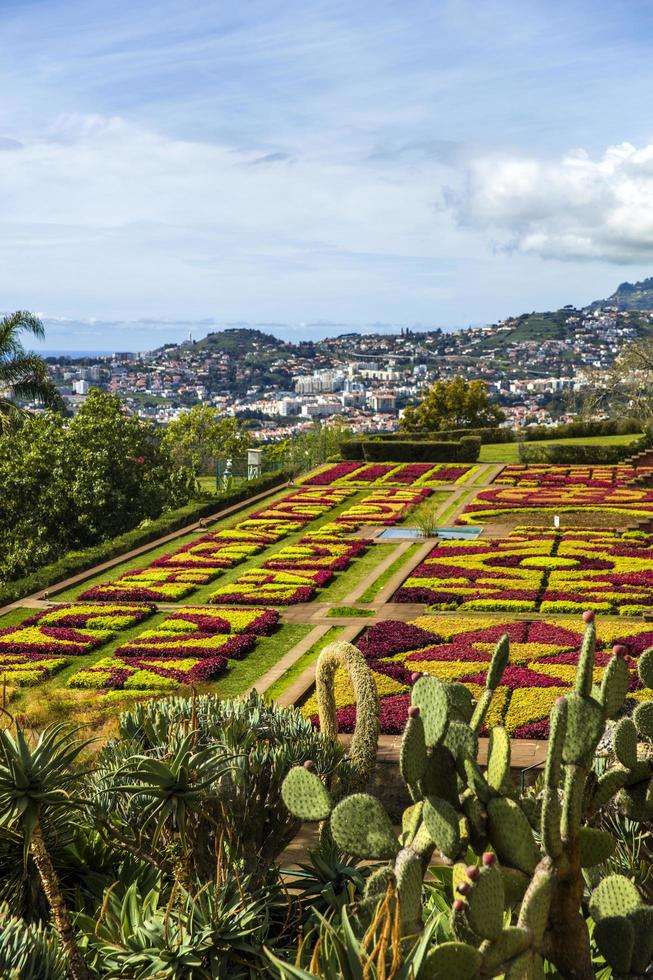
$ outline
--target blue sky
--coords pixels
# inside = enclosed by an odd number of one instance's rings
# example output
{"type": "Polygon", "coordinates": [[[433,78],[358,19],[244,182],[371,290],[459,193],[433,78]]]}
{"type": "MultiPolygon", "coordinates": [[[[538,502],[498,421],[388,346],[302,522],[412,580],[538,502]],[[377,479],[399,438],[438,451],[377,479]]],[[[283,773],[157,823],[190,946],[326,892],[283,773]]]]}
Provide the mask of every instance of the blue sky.
{"type": "Polygon", "coordinates": [[[206,322],[271,324],[293,338],[372,323],[459,326],[607,295],[622,280],[653,275],[653,8],[646,2],[464,0],[240,2],[6,0],[1,4],[0,217],[2,309],[35,309],[48,319],[47,348],[143,348],[205,330],[206,322]]]}

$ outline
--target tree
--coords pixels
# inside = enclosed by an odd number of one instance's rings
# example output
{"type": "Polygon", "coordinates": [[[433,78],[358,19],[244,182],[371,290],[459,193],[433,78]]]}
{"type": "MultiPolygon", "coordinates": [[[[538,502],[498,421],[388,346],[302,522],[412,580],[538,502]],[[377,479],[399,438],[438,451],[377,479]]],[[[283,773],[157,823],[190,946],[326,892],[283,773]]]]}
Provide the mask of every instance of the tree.
{"type": "Polygon", "coordinates": [[[439,431],[450,429],[476,428],[496,425],[504,419],[504,414],[498,406],[490,402],[486,383],[482,381],[467,381],[459,376],[449,381],[437,381],[426,393],[422,401],[415,407],[410,406],[405,410],[400,423],[401,430],[408,432],[439,431]]]}
{"type": "Polygon", "coordinates": [[[0,731],[0,811],[2,824],[6,827],[18,829],[22,836],[25,861],[30,854],[34,861],[73,980],[90,980],[90,974],[77,944],[70,913],[61,889],[60,881],[49,853],[43,833],[42,822],[45,817],[65,819],[82,805],[82,801],[71,795],[70,790],[79,783],[79,776],[71,767],[87,743],[81,743],[61,725],[54,725],[44,731],[33,748],[29,745],[22,730],[17,725],[15,738],[6,730],[0,731]]]}
{"type": "Polygon", "coordinates": [[[642,338],[624,346],[610,368],[593,372],[589,384],[581,390],[581,413],[586,417],[592,418],[599,414],[614,418],[629,417],[639,419],[645,424],[653,421],[653,343],[651,338],[642,338]]]}
{"type": "Polygon", "coordinates": [[[177,465],[188,467],[195,477],[210,473],[214,470],[217,459],[243,456],[250,444],[250,437],[243,425],[236,418],[220,416],[218,410],[206,405],[195,405],[170,422],[166,429],[164,441],[177,465]]]}
{"type": "Polygon", "coordinates": [[[316,422],[307,430],[291,438],[283,440],[267,449],[267,458],[271,461],[280,462],[285,469],[295,473],[304,472],[324,463],[329,457],[340,453],[342,442],[352,437],[354,433],[339,416],[326,423],[316,422]]]}
{"type": "Polygon", "coordinates": [[[26,351],[19,337],[21,331],[28,331],[41,340],[46,335],[41,321],[34,315],[26,311],[18,311],[0,319],[0,433],[8,431],[17,425],[25,413],[17,402],[26,401],[36,401],[48,407],[59,409],[63,408],[63,400],[49,376],[46,363],[36,354],[26,351]]]}
{"type": "Polygon", "coordinates": [[[183,505],[194,495],[196,485],[191,473],[175,465],[157,427],[127,414],[119,398],[93,389],[77,415],[69,421],[50,411],[28,416],[16,430],[0,439],[0,578],[13,579],[61,556],[68,549],[86,547],[135,527],[143,520],[158,517],[164,510],[183,505]]]}

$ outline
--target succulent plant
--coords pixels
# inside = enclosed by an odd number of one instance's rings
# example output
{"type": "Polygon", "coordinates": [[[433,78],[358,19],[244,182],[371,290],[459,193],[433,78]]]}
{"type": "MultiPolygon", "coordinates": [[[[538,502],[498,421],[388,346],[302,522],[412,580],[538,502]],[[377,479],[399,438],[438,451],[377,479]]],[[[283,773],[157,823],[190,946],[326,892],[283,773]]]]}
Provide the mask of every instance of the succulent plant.
{"type": "MultiPolygon", "coordinates": [[[[638,737],[651,737],[653,702],[642,702],[633,717],[620,720],[614,727],[615,765],[599,777],[593,771],[594,756],[608,720],[617,716],[630,686],[624,647],[615,647],[599,687],[594,685],[596,635],[593,615],[588,613],[574,688],[553,706],[542,793],[537,800],[519,794],[511,781],[510,739],[502,726],[491,729],[486,772],[477,764],[478,738],[509,657],[509,637],[499,640],[487,674],[486,687],[475,706],[453,685],[425,675],[415,680],[400,756],[400,768],[413,802],[404,813],[399,836],[379,800],[361,791],[332,802],[319,776],[304,769],[291,770],[284,783],[283,798],[290,811],[304,819],[328,820],[333,839],[343,851],[362,858],[387,862],[368,878],[364,902],[372,909],[389,887],[398,889],[402,935],[409,936],[422,932],[422,882],[435,851],[452,866],[455,895],[450,922],[456,940],[430,947],[421,976],[454,980],[491,977],[543,978],[545,960],[553,964],[563,978],[594,980],[589,928],[583,915],[584,869],[601,864],[612,855],[617,841],[609,832],[590,826],[593,816],[614,799],[633,820],[646,820],[653,816],[653,762],[638,758],[638,737]],[[478,858],[468,864],[469,847],[478,858]]],[[[645,905],[630,880],[614,874],[602,880],[589,899],[596,947],[620,976],[638,976],[649,966],[653,952],[653,908],[645,905]]],[[[643,684],[653,687],[653,649],[643,653],[638,666],[643,684]]],[[[322,699],[328,701],[329,674],[318,665],[322,699]]],[[[343,655],[327,648],[322,655],[330,664],[343,655]]],[[[348,662],[358,663],[348,644],[348,662]]],[[[357,690],[369,691],[358,678],[357,690]]],[[[368,709],[374,699],[366,693],[368,709]]]]}

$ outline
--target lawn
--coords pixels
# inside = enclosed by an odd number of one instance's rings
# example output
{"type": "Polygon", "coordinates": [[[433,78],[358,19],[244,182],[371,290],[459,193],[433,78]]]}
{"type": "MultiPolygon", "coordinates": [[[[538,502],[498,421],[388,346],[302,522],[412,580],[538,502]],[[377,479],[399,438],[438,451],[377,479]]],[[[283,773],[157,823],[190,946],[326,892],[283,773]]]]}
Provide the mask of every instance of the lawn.
{"type": "Polygon", "coordinates": [[[353,590],[368,576],[373,576],[378,565],[396,549],[396,544],[375,544],[363,555],[359,558],[345,571],[339,574],[330,585],[319,591],[316,598],[320,602],[337,603],[349,598],[353,590]]]}
{"type": "MultiPolygon", "coordinates": [[[[409,562],[416,552],[422,546],[421,543],[410,544],[410,547],[404,552],[379,576],[370,585],[357,601],[364,603],[373,603],[376,597],[382,589],[399,570],[408,562],[409,562]]],[[[333,609],[329,615],[334,614],[333,609]]]]}
{"type": "MultiPolygon", "coordinates": [[[[555,445],[612,446],[627,445],[639,439],[641,434],[629,434],[588,437],[580,437],[556,440],[531,441],[524,443],[528,447],[543,447],[555,445]]],[[[485,463],[519,463],[519,442],[482,445],[478,462],[485,463]]]]}
{"type": "Polygon", "coordinates": [[[270,700],[275,700],[314,662],[325,647],[336,640],[344,628],[340,626],[333,626],[328,629],[312,648],[302,655],[267,691],[264,695],[270,700]]]}

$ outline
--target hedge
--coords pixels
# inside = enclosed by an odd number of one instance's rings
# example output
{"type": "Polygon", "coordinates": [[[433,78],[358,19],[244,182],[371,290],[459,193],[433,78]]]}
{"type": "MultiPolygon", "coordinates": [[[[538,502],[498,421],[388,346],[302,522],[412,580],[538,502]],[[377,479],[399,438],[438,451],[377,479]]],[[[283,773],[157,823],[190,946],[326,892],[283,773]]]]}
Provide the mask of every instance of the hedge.
{"type": "Polygon", "coordinates": [[[406,437],[402,440],[393,440],[391,446],[385,441],[358,439],[345,441],[340,448],[343,459],[362,460],[373,462],[386,461],[399,462],[473,462],[478,459],[481,442],[480,437],[467,435],[457,441],[412,440],[406,437]]]}
{"type": "Polygon", "coordinates": [[[470,429],[439,430],[411,433],[395,432],[372,437],[377,440],[388,442],[401,441],[408,439],[412,441],[456,441],[466,436],[478,436],[483,444],[509,443],[517,441],[545,441],[571,438],[609,435],[634,434],[642,431],[643,427],[641,420],[629,418],[598,421],[575,421],[554,426],[530,425],[519,430],[503,427],[493,427],[470,429]]]}
{"type": "Polygon", "coordinates": [[[17,580],[0,584],[0,606],[16,601],[28,595],[45,589],[65,579],[196,522],[201,518],[211,515],[276,486],[285,484],[291,477],[289,473],[277,471],[246,483],[239,487],[205,498],[193,500],[180,508],[163,513],[160,517],[113,538],[82,550],[69,552],[56,561],[44,566],[17,580]]]}
{"type": "Polygon", "coordinates": [[[600,445],[564,444],[560,443],[549,446],[529,447],[526,443],[520,447],[520,461],[527,463],[546,463],[568,465],[614,465],[650,447],[651,441],[647,435],[626,445],[604,446],[600,445]]]}

